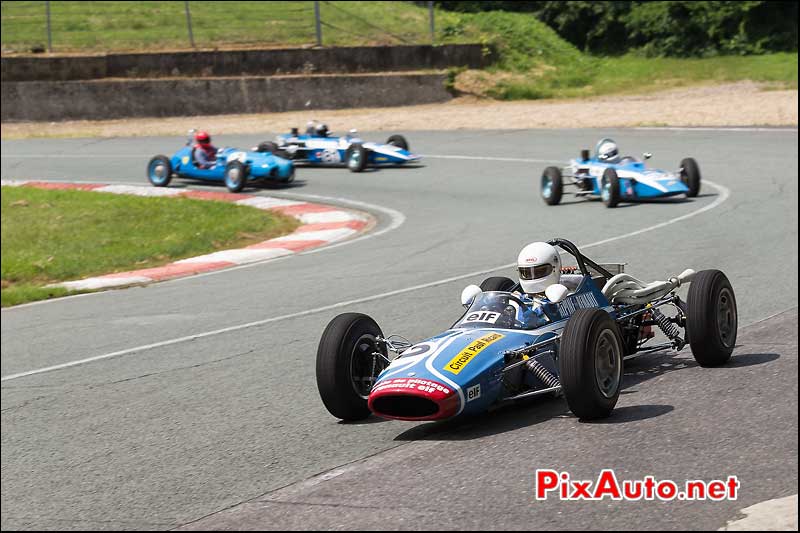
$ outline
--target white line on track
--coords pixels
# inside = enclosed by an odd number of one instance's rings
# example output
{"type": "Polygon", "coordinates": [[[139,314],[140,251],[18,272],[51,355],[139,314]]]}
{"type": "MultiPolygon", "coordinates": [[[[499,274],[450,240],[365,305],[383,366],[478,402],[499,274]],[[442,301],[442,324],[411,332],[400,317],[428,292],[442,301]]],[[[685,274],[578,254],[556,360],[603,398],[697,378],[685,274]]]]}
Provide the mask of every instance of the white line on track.
{"type": "Polygon", "coordinates": [[[475,156],[457,155],[446,155],[426,154],[421,156],[424,160],[425,158],[440,159],[474,160],[493,161],[514,162],[537,163],[557,163],[562,161],[553,159],[516,158],[512,157],[475,156]]]}
{"type": "MultiPolygon", "coordinates": [[[[74,361],[4,376],[0,381],[4,382],[29,376],[68,368],[134,353],[241,330],[284,320],[306,316],[335,309],[368,302],[446,284],[452,282],[487,274],[514,266],[517,263],[508,263],[499,266],[463,274],[370,296],[336,303],[303,311],[260,320],[181,337],[95,356],[74,361]]],[[[726,201],[731,194],[728,188],[705,179],[704,182],[717,190],[720,194],[713,202],[697,210],[675,218],[634,231],[591,243],[578,245],[582,248],[591,248],[659,229],[701,214],[717,207],[726,201]]]]}

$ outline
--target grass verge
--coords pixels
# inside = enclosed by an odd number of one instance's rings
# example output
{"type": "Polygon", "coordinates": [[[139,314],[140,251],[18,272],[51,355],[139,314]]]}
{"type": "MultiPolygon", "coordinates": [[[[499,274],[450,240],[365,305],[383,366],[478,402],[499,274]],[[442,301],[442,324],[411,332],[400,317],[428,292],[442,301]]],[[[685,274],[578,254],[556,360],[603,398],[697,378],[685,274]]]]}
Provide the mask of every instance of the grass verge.
{"type": "Polygon", "coordinates": [[[292,232],[299,224],[294,218],[249,207],[219,202],[177,198],[147,198],[82,191],[62,190],[41,190],[25,187],[2,187],[2,233],[0,243],[2,254],[2,307],[65,295],[67,290],[44,287],[50,283],[79,279],[83,277],[157,266],[176,260],[224,249],[244,246],[292,232]]]}

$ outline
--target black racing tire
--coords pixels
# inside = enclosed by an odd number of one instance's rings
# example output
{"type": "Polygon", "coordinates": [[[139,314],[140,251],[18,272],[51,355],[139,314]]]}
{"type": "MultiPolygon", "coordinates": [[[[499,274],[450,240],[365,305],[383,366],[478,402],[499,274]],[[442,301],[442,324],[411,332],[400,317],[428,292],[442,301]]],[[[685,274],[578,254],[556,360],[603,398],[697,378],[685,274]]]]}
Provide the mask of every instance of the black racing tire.
{"type": "Polygon", "coordinates": [[[173,173],[170,160],[167,156],[161,155],[157,155],[149,161],[147,168],[146,176],[153,186],[160,187],[164,187],[168,186],[172,178],[172,173],[173,173]]]}
{"type": "Polygon", "coordinates": [[[490,291],[502,291],[506,292],[511,290],[517,284],[512,279],[505,277],[489,277],[483,281],[480,285],[481,290],[485,292],[490,291]]]}
{"type": "Polygon", "coordinates": [[[541,178],[540,190],[543,200],[549,205],[558,205],[562,199],[563,191],[563,180],[561,171],[558,167],[550,166],[545,169],[541,178]]]}
{"type": "Polygon", "coordinates": [[[681,171],[680,172],[681,180],[689,189],[686,197],[693,198],[698,196],[701,186],[701,175],[699,166],[694,158],[689,157],[682,160],[680,164],[681,171]]]}
{"type": "MultiPolygon", "coordinates": [[[[352,421],[365,419],[369,416],[368,399],[369,391],[365,388],[364,379],[359,386],[354,377],[354,372],[367,370],[371,375],[373,354],[376,350],[386,356],[385,347],[377,345],[375,337],[383,336],[381,329],[371,317],[358,313],[345,313],[337,316],[329,323],[322,335],[318,348],[316,362],[316,380],[320,396],[324,405],[332,415],[342,420],[352,421]]],[[[387,366],[382,359],[376,358],[376,372],[370,376],[373,380],[387,366]]]]}
{"type": "Polygon", "coordinates": [[[256,151],[264,153],[271,153],[276,154],[279,150],[277,143],[270,141],[263,141],[257,145],[256,151]]]}
{"type": "Polygon", "coordinates": [[[345,162],[348,168],[352,172],[361,172],[367,167],[368,161],[368,151],[362,144],[351,144],[346,151],[345,158],[345,162]]]}
{"type": "Polygon", "coordinates": [[[248,167],[239,161],[231,161],[226,164],[224,176],[224,182],[229,191],[233,193],[241,192],[247,184],[249,171],[248,173],[248,167]]]}
{"type": "Polygon", "coordinates": [[[392,135],[387,139],[386,144],[393,145],[407,151],[409,150],[409,144],[405,138],[405,137],[401,135],[396,134],[392,135]]]}
{"type": "Polygon", "coordinates": [[[734,292],[730,282],[723,272],[716,270],[704,270],[697,273],[690,285],[687,300],[687,335],[694,358],[700,366],[709,367],[722,365],[729,360],[736,343],[738,324],[738,314],[734,292]]]}
{"type": "Polygon", "coordinates": [[[613,168],[607,168],[603,173],[601,185],[601,197],[606,207],[613,208],[619,204],[620,200],[620,185],[618,176],[616,172],[613,168]]]}
{"type": "Polygon", "coordinates": [[[616,323],[606,311],[597,308],[577,309],[568,321],[561,339],[558,359],[559,377],[564,395],[571,410],[578,418],[585,420],[605,418],[611,414],[617,402],[621,388],[623,372],[623,343],[616,323]]]}

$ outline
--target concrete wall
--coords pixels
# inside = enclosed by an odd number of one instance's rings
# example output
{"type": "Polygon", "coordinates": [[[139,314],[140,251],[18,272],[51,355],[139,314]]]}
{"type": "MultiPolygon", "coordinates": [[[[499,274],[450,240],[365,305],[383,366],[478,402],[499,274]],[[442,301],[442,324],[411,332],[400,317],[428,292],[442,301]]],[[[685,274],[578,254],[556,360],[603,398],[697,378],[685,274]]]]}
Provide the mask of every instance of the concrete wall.
{"type": "Polygon", "coordinates": [[[480,44],[434,46],[426,45],[308,49],[288,49],[186,52],[137,54],[113,54],[90,56],[24,56],[0,58],[3,81],[46,81],[99,79],[108,77],[141,78],[189,76],[215,77],[224,76],[264,76],[280,74],[349,73],[442,69],[453,66],[480,68],[487,66],[492,60],[492,53],[480,44]]]}
{"type": "Polygon", "coordinates": [[[386,74],[293,76],[184,79],[11,82],[2,82],[2,121],[37,121],[92,120],[137,117],[157,117],[274,112],[305,109],[334,109],[356,107],[394,106],[441,102],[452,98],[445,88],[446,74],[423,74],[398,73],[386,74]]]}

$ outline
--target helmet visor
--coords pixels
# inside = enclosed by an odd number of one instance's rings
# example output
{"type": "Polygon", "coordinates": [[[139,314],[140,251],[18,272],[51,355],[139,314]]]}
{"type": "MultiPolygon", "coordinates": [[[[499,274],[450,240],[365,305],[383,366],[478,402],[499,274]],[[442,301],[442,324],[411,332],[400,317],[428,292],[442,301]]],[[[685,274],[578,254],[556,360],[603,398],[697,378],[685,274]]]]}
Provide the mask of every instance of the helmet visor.
{"type": "Polygon", "coordinates": [[[552,264],[544,264],[542,265],[528,266],[524,267],[522,266],[518,267],[519,275],[520,279],[527,281],[543,278],[548,276],[553,272],[554,268],[552,264]]]}

